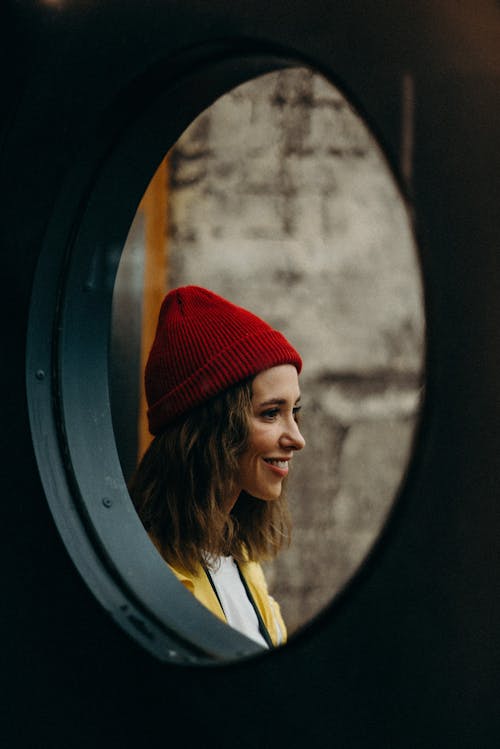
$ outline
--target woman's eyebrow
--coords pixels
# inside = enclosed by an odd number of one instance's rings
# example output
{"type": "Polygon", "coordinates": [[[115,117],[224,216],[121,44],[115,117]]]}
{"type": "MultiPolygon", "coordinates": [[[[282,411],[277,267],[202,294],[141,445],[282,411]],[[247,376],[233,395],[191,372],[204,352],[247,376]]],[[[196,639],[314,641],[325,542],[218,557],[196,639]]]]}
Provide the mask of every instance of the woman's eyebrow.
{"type": "MultiPolygon", "coordinates": [[[[259,407],[264,407],[270,405],[284,405],[288,402],[287,399],[283,398],[275,397],[277,398],[271,398],[264,401],[259,404],[259,407]]],[[[300,394],[295,402],[295,405],[298,404],[301,398],[300,394]]]]}

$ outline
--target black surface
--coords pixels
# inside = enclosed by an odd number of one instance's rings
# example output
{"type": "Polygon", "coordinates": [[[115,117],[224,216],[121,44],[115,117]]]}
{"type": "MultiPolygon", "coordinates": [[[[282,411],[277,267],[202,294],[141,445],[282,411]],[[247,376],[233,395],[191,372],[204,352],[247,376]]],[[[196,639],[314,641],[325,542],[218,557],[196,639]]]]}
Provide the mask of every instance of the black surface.
{"type": "Polygon", "coordinates": [[[499,297],[499,205],[500,17],[499,3],[487,2],[285,2],[209,2],[154,0],[147,2],[47,2],[8,2],[2,24],[1,242],[2,256],[2,594],[2,744],[8,747],[126,747],[165,743],[183,731],[182,745],[197,747],[489,747],[499,746],[500,516],[498,506],[500,427],[499,297]],[[58,535],[42,489],[32,447],[25,390],[25,349],[29,303],[35,266],[49,229],[62,243],[78,223],[107,150],[166,85],[202,55],[210,58],[232,48],[261,51],[263,45],[306,59],[331,76],[366,116],[396,170],[399,158],[401,78],[407,72],[414,77],[416,96],[415,160],[412,193],[425,275],[429,326],[427,399],[415,457],[403,492],[383,539],[345,594],[284,649],[246,663],[211,667],[162,664],[127,636],[103,610],[80,577],[58,535]],[[67,187],[68,212],[60,212],[67,187]]]}

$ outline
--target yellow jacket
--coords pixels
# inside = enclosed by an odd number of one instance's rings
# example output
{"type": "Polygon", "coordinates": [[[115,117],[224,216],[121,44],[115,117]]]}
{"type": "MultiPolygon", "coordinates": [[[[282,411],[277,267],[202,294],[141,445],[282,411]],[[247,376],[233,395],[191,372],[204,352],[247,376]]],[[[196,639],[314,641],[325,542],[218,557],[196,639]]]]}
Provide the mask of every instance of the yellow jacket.
{"type": "MultiPolygon", "coordinates": [[[[253,562],[239,563],[239,567],[274,645],[283,644],[286,640],[286,627],[278,604],[269,594],[263,571],[259,563],[253,562]]],[[[223,621],[226,621],[222,608],[205,571],[201,565],[195,575],[169,564],[170,568],[176,576],[195,597],[202,604],[223,621]]]]}

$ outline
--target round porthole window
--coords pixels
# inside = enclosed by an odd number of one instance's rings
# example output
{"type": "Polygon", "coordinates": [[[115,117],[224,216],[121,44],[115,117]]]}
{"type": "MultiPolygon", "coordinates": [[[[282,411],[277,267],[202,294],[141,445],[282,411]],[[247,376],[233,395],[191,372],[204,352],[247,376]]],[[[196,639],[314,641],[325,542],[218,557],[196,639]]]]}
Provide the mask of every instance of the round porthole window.
{"type": "Polygon", "coordinates": [[[148,443],[141,392],[142,370],[163,294],[177,286],[199,284],[256,313],[285,334],[300,351],[305,365],[301,378],[303,417],[301,424],[307,444],[288,485],[294,536],[290,548],[264,566],[271,593],[279,600],[291,637],[313,619],[351,579],[378,538],[406,473],[417,426],[423,378],[424,318],[419,268],[408,209],[382,153],[368,128],[337,88],[315,71],[274,57],[242,56],[206,64],[170,85],[115,133],[112,144],[102,142],[75,174],[47,236],[34,289],[28,352],[27,379],[34,444],[49,503],[65,545],[88,586],[121,627],[160,659],[179,662],[222,662],[261,653],[262,648],[212,615],[179,583],[149,539],[127,492],[127,482],[148,443]]]}

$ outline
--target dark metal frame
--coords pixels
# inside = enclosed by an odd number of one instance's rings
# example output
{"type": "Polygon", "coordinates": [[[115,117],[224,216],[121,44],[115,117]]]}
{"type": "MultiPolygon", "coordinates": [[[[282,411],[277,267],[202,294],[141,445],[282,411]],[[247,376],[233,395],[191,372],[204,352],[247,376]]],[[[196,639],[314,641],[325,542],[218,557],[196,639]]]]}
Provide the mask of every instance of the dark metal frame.
{"type": "Polygon", "coordinates": [[[120,466],[112,426],[108,385],[109,336],[113,285],[120,256],[135,210],[160,160],[194,118],[224,92],[260,74],[304,63],[279,50],[250,50],[245,55],[240,46],[236,54],[229,46],[220,50],[190,50],[184,59],[155,69],[125,92],[121,101],[113,103],[90,150],[77,159],[53,213],[41,253],[33,289],[27,348],[27,387],[34,448],[49,504],[62,538],[78,570],[100,603],[124,630],[158,658],[178,663],[214,663],[253,656],[262,652],[262,648],[215,618],[189,594],[170,572],[148,538],[131,503],[120,466]],[[140,153],[140,164],[135,161],[135,153],[140,153]]]}
{"type": "MultiPolygon", "coordinates": [[[[499,514],[500,383],[500,226],[499,221],[500,7],[490,0],[371,3],[333,0],[235,2],[186,0],[38,2],[7,0],[2,9],[3,53],[0,176],[4,214],[1,230],[3,287],[2,434],[2,510],[3,736],[8,746],[125,747],[161,741],[179,733],[193,746],[258,746],[348,746],[378,749],[386,746],[495,747],[500,745],[498,698],[500,609],[499,514]],[[356,577],[314,621],[269,657],[253,657],[211,668],[162,663],[115,626],[95,597],[118,615],[131,598],[119,572],[91,528],[79,496],[63,426],[57,341],[61,336],[62,283],[73,262],[64,260],[92,203],[94,186],[119,140],[162,91],[198,68],[232,57],[245,48],[251,57],[292,52],[336,81],[367,120],[397,174],[403,142],[412,146],[411,192],[425,282],[427,324],[427,392],[414,455],[388,525],[356,577]],[[412,139],[401,139],[401,83],[412,80],[414,124],[412,139]],[[27,369],[24,355],[34,267],[43,248],[31,308],[27,369]],[[85,581],[80,577],[55,529],[54,517],[85,581]],[[26,372],[31,424],[27,413],[26,372]]],[[[147,626],[139,601],[129,613],[147,626]]],[[[158,624],[166,641],[177,644],[163,622],[158,624]]],[[[178,117],[173,97],[167,120],[178,117]]],[[[122,517],[122,506],[101,507],[122,517]]],[[[188,642],[184,652],[201,662],[188,642]]],[[[148,154],[150,133],[139,152],[148,154]]],[[[113,216],[114,189],[108,201],[113,216]]]]}

